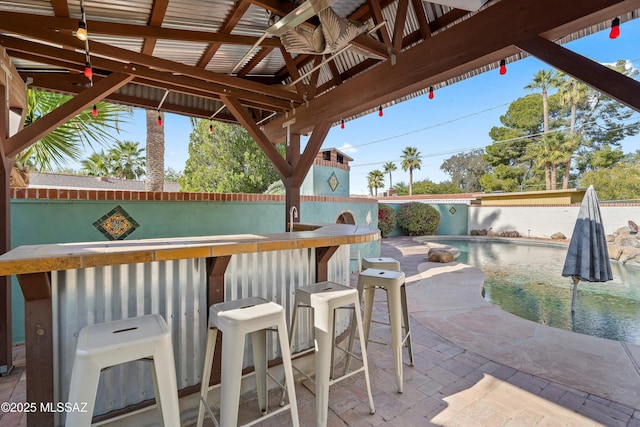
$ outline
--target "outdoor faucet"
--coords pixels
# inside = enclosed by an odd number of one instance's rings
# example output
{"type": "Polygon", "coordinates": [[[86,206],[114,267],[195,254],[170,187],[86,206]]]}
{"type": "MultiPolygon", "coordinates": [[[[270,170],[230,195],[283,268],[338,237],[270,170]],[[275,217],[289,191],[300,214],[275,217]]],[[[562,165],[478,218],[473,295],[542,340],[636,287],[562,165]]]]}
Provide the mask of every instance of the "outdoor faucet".
{"type": "Polygon", "coordinates": [[[291,206],[289,214],[290,217],[289,222],[290,228],[290,232],[293,232],[293,220],[294,218],[298,218],[298,212],[296,206],[291,206]]]}

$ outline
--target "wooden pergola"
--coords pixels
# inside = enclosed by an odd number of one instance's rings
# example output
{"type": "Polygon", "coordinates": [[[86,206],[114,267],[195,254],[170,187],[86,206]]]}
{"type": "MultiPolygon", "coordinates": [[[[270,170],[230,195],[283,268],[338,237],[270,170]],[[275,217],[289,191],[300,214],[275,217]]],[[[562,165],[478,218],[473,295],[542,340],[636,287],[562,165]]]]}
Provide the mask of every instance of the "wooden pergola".
{"type": "MultiPolygon", "coordinates": [[[[429,87],[440,87],[497,67],[501,59],[510,62],[530,54],[640,112],[640,83],[563,47],[562,43],[608,28],[615,17],[623,23],[638,16],[640,0],[469,0],[471,11],[456,8],[460,1],[386,0],[320,0],[297,3],[277,0],[132,0],[114,3],[107,0],[15,0],[0,2],[0,96],[3,101],[0,111],[0,178],[1,254],[10,248],[9,177],[14,157],[53,129],[101,100],[196,117],[242,124],[273,163],[286,186],[286,214],[292,206],[300,206],[300,186],[332,125],[367,113],[385,105],[425,93],[429,87]],[[314,53],[294,52],[283,40],[283,31],[318,30],[322,24],[317,12],[330,6],[340,17],[368,25],[366,31],[349,38],[343,45],[314,53]],[[27,87],[73,95],[70,101],[24,129],[27,87]],[[76,38],[79,20],[85,22],[89,36],[88,43],[76,38]],[[94,77],[88,79],[83,73],[89,59],[94,77]],[[275,146],[286,141],[286,157],[282,157],[275,146]],[[300,136],[312,134],[303,151],[300,136]],[[269,21],[276,15],[284,27],[269,21]]],[[[0,374],[11,369],[11,324],[10,279],[2,276],[0,284],[0,374]]]]}

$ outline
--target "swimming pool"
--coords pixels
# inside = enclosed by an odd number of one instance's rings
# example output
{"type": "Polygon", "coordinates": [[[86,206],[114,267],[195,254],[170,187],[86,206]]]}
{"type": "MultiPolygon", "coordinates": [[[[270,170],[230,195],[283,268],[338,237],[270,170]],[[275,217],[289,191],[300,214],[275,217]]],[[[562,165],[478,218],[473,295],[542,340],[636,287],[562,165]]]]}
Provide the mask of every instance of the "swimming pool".
{"type": "Polygon", "coordinates": [[[567,248],[519,240],[512,241],[482,240],[455,240],[433,239],[434,242],[452,246],[460,250],[459,262],[477,267],[485,272],[485,299],[504,310],[526,319],[550,326],[589,335],[636,344],[640,344],[640,267],[611,262],[614,280],[602,283],[579,282],[574,320],[571,315],[572,280],[561,275],[567,248]]]}

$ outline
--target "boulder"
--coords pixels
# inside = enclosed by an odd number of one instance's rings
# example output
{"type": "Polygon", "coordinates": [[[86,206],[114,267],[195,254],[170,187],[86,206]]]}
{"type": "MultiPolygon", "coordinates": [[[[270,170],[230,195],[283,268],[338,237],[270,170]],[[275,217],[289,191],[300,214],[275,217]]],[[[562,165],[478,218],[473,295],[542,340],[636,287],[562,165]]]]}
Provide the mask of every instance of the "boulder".
{"type": "Polygon", "coordinates": [[[454,261],[454,255],[446,250],[430,250],[428,256],[427,261],[431,262],[448,263],[454,261]]]}
{"type": "Polygon", "coordinates": [[[561,232],[557,232],[551,235],[551,239],[556,240],[564,240],[568,238],[561,232]]]}

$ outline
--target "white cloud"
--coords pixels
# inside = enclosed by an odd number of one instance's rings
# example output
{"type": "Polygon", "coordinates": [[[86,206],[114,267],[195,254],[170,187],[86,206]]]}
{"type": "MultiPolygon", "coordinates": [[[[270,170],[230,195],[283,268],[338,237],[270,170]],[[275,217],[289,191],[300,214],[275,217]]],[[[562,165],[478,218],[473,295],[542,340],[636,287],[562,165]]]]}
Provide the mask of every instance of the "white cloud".
{"type": "Polygon", "coordinates": [[[338,150],[346,154],[356,153],[358,150],[350,144],[348,143],[344,143],[342,147],[338,148],[338,150]]]}

